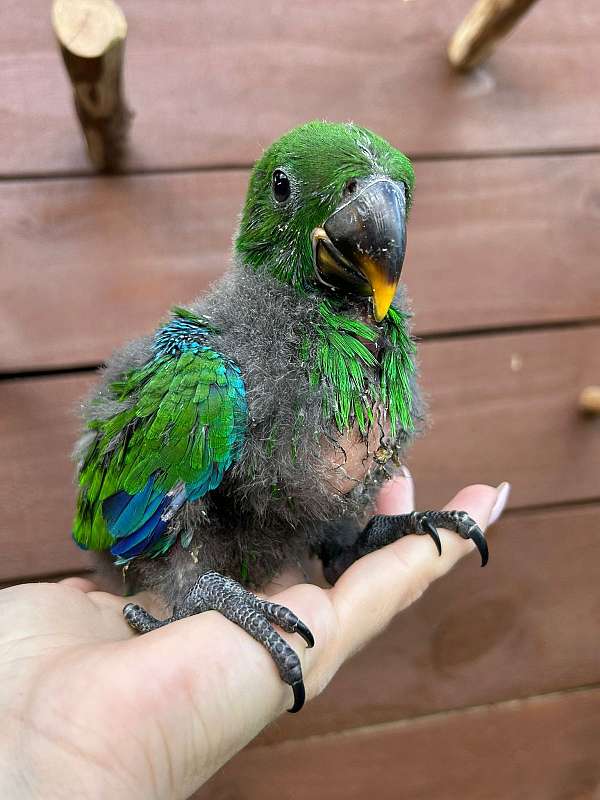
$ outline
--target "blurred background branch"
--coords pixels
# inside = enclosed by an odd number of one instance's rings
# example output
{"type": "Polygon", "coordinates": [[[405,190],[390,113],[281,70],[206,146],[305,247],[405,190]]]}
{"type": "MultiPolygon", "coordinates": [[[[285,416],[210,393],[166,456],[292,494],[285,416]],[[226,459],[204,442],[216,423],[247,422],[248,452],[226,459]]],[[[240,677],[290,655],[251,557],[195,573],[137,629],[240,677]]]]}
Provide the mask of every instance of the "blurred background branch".
{"type": "Polygon", "coordinates": [[[85,139],[90,160],[95,168],[102,171],[117,171],[121,165],[125,150],[127,133],[132,115],[125,102],[123,95],[123,64],[127,26],[124,14],[113,0],[55,0],[52,9],[52,24],[73,89],[75,108],[85,139]]]}
{"type": "Polygon", "coordinates": [[[458,70],[467,70],[476,66],[489,56],[500,39],[506,36],[537,0],[477,0],[453,36],[448,48],[448,56],[451,64],[458,70]]]}

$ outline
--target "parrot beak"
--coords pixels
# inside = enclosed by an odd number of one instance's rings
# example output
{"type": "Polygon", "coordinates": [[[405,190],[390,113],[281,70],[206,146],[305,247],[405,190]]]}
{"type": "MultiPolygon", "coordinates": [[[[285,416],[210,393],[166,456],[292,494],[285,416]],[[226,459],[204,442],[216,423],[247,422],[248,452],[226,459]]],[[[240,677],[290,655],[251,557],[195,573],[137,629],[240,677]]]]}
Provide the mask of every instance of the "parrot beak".
{"type": "Polygon", "coordinates": [[[395,295],[403,264],[406,245],[406,194],[404,185],[385,178],[375,178],[358,185],[356,191],[329,217],[321,228],[315,228],[312,233],[314,264],[318,280],[334,291],[372,297],[374,319],[380,322],[386,315],[395,295]]]}

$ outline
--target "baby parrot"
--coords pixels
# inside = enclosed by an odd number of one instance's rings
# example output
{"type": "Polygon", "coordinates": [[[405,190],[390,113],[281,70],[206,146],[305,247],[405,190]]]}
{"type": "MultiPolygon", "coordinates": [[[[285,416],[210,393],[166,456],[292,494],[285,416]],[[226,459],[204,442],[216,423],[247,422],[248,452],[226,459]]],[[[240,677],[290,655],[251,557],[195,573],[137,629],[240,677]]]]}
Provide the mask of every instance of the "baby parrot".
{"type": "Polygon", "coordinates": [[[193,614],[214,609],[244,629],[269,651],[282,678],[294,691],[293,712],[302,708],[305,696],[300,660],[274,626],[303,637],[309,647],[315,642],[308,628],[291,610],[255,596],[248,587],[260,587],[288,565],[299,564],[308,553],[322,558],[326,577],[332,582],[356,559],[408,534],[429,534],[441,553],[438,525],[475,541],[485,565],[488,549],[481,529],[463,512],[426,511],[397,516],[369,516],[378,487],[401,466],[404,451],[422,422],[423,412],[416,379],[415,346],[409,331],[407,303],[399,283],[405,252],[406,222],[414,191],[414,174],[410,160],[375,133],[352,124],[311,122],[289,132],[267,149],[252,171],[229,270],[204,296],[185,308],[177,307],[154,334],[128,345],[109,361],[98,390],[84,408],[85,430],[76,448],[79,490],[72,537],[81,547],[108,552],[125,569],[131,589],[149,588],[174,607],[171,618],[159,621],[138,605],[126,604],[124,614],[131,627],[143,633],[193,614]]]}

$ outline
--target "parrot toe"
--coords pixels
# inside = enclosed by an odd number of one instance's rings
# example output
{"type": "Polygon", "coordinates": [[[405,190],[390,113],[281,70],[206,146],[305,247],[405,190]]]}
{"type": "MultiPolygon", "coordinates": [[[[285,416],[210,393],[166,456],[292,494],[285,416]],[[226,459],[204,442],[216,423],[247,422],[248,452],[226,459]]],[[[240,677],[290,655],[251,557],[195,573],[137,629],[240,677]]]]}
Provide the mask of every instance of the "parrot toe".
{"type": "Polygon", "coordinates": [[[445,528],[457,532],[462,538],[472,540],[480,554],[482,567],[487,564],[489,556],[488,545],[482,530],[474,520],[464,511],[444,511],[440,512],[422,512],[426,514],[442,515],[443,521],[437,523],[445,528]]]}
{"type": "Polygon", "coordinates": [[[148,612],[140,606],[129,602],[123,609],[123,615],[130,626],[139,633],[147,633],[167,623],[167,621],[161,621],[156,619],[148,612]]]}
{"type": "Polygon", "coordinates": [[[306,643],[308,648],[314,647],[314,638],[308,626],[292,612],[284,606],[257,598],[255,598],[255,604],[257,609],[263,612],[269,621],[278,625],[285,631],[289,633],[295,633],[301,636],[306,643]]]}
{"type": "Polygon", "coordinates": [[[244,630],[267,650],[275,663],[282,680],[292,688],[295,700],[289,711],[296,714],[303,706],[305,701],[305,690],[300,659],[295,651],[273,627],[274,623],[288,633],[298,633],[310,648],[314,646],[314,638],[308,627],[289,608],[257,597],[235,580],[212,571],[202,574],[186,594],[181,605],[175,608],[171,617],[164,620],[157,620],[142,607],[129,603],[124,607],[123,613],[130,626],[140,633],[146,633],[158,627],[210,610],[217,611],[244,630]]]}
{"type": "Polygon", "coordinates": [[[354,543],[348,546],[323,549],[322,554],[325,576],[333,584],[345,570],[359,558],[411,534],[431,536],[439,555],[443,552],[438,527],[457,533],[463,538],[472,540],[479,552],[481,559],[481,566],[485,566],[488,561],[489,555],[487,542],[481,529],[473,519],[464,511],[414,511],[408,514],[390,516],[376,515],[371,518],[354,543]]]}
{"type": "Polygon", "coordinates": [[[475,521],[464,511],[415,511],[410,514],[397,517],[383,517],[384,520],[393,520],[383,525],[392,531],[384,533],[384,537],[389,538],[391,532],[393,538],[391,540],[397,539],[409,534],[428,534],[434,542],[439,555],[443,552],[438,530],[440,527],[459,534],[462,538],[472,540],[479,552],[481,559],[481,566],[485,566],[488,562],[489,554],[487,542],[482,531],[475,521]]]}
{"type": "Polygon", "coordinates": [[[482,567],[488,563],[489,554],[487,542],[482,531],[475,521],[465,511],[425,511],[423,512],[413,512],[408,516],[413,528],[407,533],[424,533],[430,535],[433,540],[440,556],[442,551],[441,542],[438,532],[438,527],[458,533],[462,538],[472,540],[480,554],[482,567]]]}

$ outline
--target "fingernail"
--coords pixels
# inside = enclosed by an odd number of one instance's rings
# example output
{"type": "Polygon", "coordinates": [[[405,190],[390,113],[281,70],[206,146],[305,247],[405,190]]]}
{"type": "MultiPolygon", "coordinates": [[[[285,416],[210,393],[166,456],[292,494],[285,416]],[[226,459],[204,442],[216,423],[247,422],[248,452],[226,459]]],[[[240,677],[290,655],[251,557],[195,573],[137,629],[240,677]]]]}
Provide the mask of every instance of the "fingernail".
{"type": "Polygon", "coordinates": [[[407,479],[412,480],[412,476],[410,471],[406,465],[402,464],[399,471],[403,476],[403,477],[407,479]]]}
{"type": "Polygon", "coordinates": [[[500,517],[507,503],[511,489],[511,485],[507,482],[502,482],[497,488],[497,497],[491,512],[490,515],[488,524],[491,525],[495,523],[500,517]]]}

